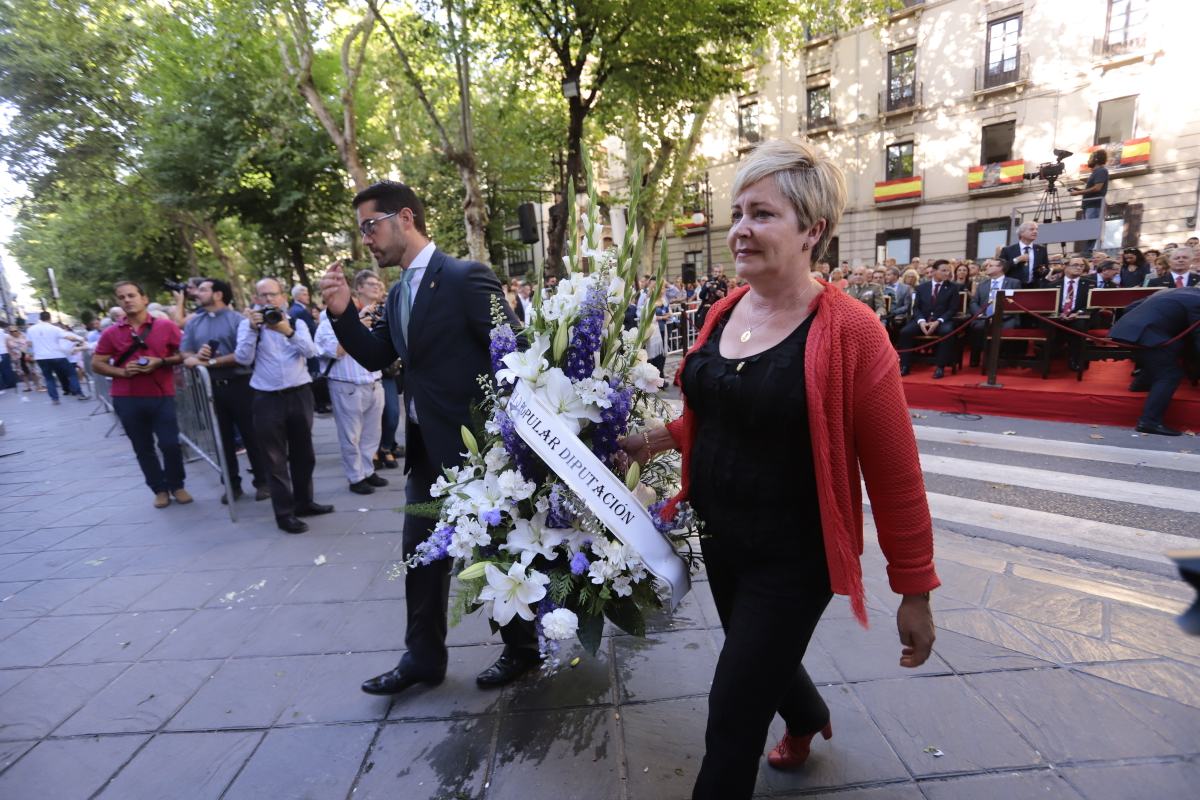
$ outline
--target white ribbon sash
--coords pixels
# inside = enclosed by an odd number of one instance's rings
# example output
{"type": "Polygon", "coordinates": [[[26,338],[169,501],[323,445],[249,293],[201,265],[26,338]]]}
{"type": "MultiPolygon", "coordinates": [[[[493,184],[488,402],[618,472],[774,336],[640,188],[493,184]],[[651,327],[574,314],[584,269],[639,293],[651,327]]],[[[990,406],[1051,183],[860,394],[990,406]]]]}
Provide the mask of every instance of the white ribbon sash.
{"type": "Polygon", "coordinates": [[[644,562],[648,571],[666,585],[670,594],[670,609],[674,610],[689,590],[690,582],[686,564],[669,540],[656,529],[650,515],[633,494],[569,428],[540,400],[523,380],[517,380],[507,410],[516,431],[531,448],[588,507],[622,543],[632,549],[644,562]]]}

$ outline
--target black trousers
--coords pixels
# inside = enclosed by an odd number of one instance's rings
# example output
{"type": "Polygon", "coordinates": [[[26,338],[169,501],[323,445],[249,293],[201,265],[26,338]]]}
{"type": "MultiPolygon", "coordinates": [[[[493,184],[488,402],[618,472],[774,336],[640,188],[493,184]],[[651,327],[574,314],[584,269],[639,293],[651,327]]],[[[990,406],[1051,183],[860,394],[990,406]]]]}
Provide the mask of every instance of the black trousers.
{"type": "Polygon", "coordinates": [[[709,697],[709,713],[705,737],[706,751],[693,792],[693,800],[737,800],[752,797],[770,723],[777,711],[793,735],[805,735],[822,729],[829,721],[829,710],[801,663],[814,630],[832,596],[825,557],[781,558],[750,555],[717,537],[703,537],[701,541],[709,583],[726,638],[719,657],[709,697]]]}
{"type": "Polygon", "coordinates": [[[1144,404],[1139,423],[1161,424],[1174,393],[1185,374],[1179,360],[1180,346],[1176,345],[1168,348],[1149,349],[1138,351],[1135,360],[1142,371],[1134,381],[1134,387],[1140,390],[1149,389],[1149,394],[1144,404]]]}
{"type": "MultiPolygon", "coordinates": [[[[912,319],[899,331],[897,346],[898,350],[911,350],[908,352],[900,352],[900,358],[901,366],[910,366],[914,354],[911,349],[915,344],[915,339],[921,332],[917,319],[912,319]]],[[[955,341],[953,336],[937,344],[934,349],[936,366],[945,367],[953,361],[955,341]]],[[[939,325],[933,335],[936,337],[945,336],[955,329],[951,320],[939,325]]]]}
{"type": "MultiPolygon", "coordinates": [[[[410,674],[436,677],[444,674],[448,660],[446,641],[448,629],[447,616],[452,559],[446,558],[405,571],[406,623],[405,643],[407,651],[400,661],[400,667],[410,674]]],[[[410,422],[407,428],[406,463],[409,469],[406,491],[406,503],[423,503],[432,500],[430,489],[440,470],[432,461],[422,439],[419,425],[410,422]]],[[[533,624],[517,617],[500,629],[506,653],[533,658],[537,655],[538,647],[536,630],[533,624]]],[[[402,551],[407,558],[433,532],[436,520],[405,514],[402,551]]]]}
{"type": "Polygon", "coordinates": [[[313,503],[313,475],[315,460],[311,433],[314,409],[313,395],[307,383],[295,389],[282,392],[255,391],[253,401],[254,429],[266,468],[268,483],[274,513],[277,517],[294,514],[295,509],[313,503]]]}
{"type": "Polygon", "coordinates": [[[246,375],[227,378],[212,378],[213,399],[222,445],[229,468],[231,481],[235,488],[241,488],[241,479],[234,432],[239,430],[248,457],[255,487],[266,486],[268,482],[268,471],[256,437],[253,405],[254,393],[249,384],[250,377],[246,375]]]}
{"type": "Polygon", "coordinates": [[[112,398],[113,408],[130,440],[147,485],[155,493],[174,491],[184,487],[185,473],[176,414],[175,400],[174,396],[148,397],[117,396],[112,398]],[[155,439],[162,456],[161,464],[155,448],[155,439]]]}

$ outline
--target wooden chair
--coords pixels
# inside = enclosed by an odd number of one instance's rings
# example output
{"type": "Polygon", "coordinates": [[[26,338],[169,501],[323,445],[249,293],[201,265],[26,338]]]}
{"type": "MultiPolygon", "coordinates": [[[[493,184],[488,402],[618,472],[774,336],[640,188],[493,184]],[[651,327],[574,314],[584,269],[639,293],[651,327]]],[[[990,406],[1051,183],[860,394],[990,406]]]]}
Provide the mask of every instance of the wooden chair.
{"type": "MultiPolygon", "coordinates": [[[[1089,294],[1088,310],[1092,312],[1092,323],[1097,322],[1096,316],[1105,316],[1109,324],[1115,317],[1117,312],[1161,290],[1166,287],[1112,287],[1100,289],[1092,289],[1089,294]]],[[[1129,345],[1114,342],[1100,343],[1087,339],[1083,343],[1077,375],[1077,380],[1081,381],[1091,361],[1132,359],[1136,349],[1129,345]]],[[[1109,335],[1110,327],[1098,326],[1087,331],[1091,336],[1105,337],[1109,335]]]]}
{"type": "MultiPolygon", "coordinates": [[[[1002,349],[999,360],[1001,364],[1013,364],[1021,366],[1040,366],[1043,379],[1048,379],[1054,331],[1050,326],[1020,326],[1001,330],[1001,342],[1019,342],[1024,344],[1026,356],[1005,356],[1002,349]],[[1040,354],[1028,355],[1030,345],[1040,347],[1040,354]]],[[[1057,317],[1061,303],[1059,288],[1009,290],[1005,292],[1004,315],[1031,315],[1037,317],[1052,319],[1057,317]],[[1014,301],[1024,307],[1017,308],[1014,301]]],[[[986,361],[981,367],[981,372],[986,372],[986,361]]]]}

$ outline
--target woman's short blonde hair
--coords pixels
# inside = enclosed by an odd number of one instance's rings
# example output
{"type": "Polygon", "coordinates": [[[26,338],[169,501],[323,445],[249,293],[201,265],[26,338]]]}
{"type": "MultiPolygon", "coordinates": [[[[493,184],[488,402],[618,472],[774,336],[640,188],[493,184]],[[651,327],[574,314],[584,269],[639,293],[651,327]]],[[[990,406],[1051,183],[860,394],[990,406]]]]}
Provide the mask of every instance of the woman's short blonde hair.
{"type": "Polygon", "coordinates": [[[901,277],[902,281],[914,286],[920,282],[920,274],[914,269],[906,269],[901,277]]]}
{"type": "Polygon", "coordinates": [[[768,177],[773,177],[780,192],[792,204],[802,231],[810,229],[820,218],[826,220],[826,227],[812,250],[812,261],[816,262],[824,256],[835,233],[846,204],[847,194],[845,177],[840,168],[805,141],[768,140],[756,146],[737,169],[731,194],[735,199],[748,187],[768,177]]]}

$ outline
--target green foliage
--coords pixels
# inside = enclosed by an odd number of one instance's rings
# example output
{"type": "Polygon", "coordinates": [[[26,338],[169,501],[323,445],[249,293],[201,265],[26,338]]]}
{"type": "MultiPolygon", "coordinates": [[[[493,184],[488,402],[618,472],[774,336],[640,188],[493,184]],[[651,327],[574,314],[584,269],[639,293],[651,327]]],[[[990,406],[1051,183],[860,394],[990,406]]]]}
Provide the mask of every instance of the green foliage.
{"type": "Polygon", "coordinates": [[[577,633],[578,639],[585,649],[594,657],[597,653],[602,640],[604,624],[604,617],[599,613],[593,614],[578,614],[579,622],[577,633]]]}
{"type": "Polygon", "coordinates": [[[398,508],[398,512],[404,514],[420,518],[429,519],[438,519],[445,502],[445,499],[437,499],[426,502],[407,504],[398,508]]]}
{"type": "Polygon", "coordinates": [[[604,610],[605,616],[619,628],[629,634],[641,637],[645,636],[646,629],[644,615],[632,597],[626,597],[609,603],[604,610]]]}

